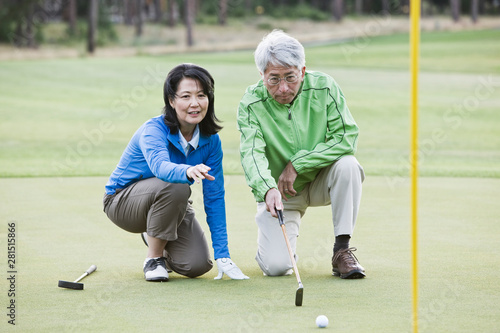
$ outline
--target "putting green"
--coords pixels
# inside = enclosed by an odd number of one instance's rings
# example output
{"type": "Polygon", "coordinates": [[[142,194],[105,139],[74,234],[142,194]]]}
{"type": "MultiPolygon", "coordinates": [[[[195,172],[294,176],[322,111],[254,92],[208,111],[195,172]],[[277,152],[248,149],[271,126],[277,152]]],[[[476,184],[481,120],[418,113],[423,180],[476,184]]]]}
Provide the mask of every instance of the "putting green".
{"type": "MultiPolygon", "coordinates": [[[[305,332],[314,330],[316,315],[323,314],[329,318],[329,328],[336,331],[367,332],[401,332],[410,330],[411,308],[410,279],[409,194],[408,180],[373,176],[366,178],[361,209],[352,245],[358,247],[357,256],[367,271],[367,278],[362,280],[341,280],[330,275],[330,261],[333,238],[329,207],[310,208],[303,219],[298,250],[298,265],[305,289],[303,307],[295,307],[296,277],[263,277],[253,257],[256,249],[255,204],[242,176],[226,177],[229,239],[232,258],[251,279],[246,281],[214,281],[216,269],[197,279],[188,279],[173,273],[168,283],[146,283],[141,270],[146,250],[139,235],[127,233],[112,224],[102,212],[101,201],[106,177],[44,178],[16,178],[0,179],[0,197],[2,201],[0,237],[4,245],[7,238],[7,224],[15,221],[17,238],[16,285],[16,327],[22,332],[46,332],[80,330],[113,332],[124,331],[157,331],[161,329],[178,332],[305,332]],[[97,265],[97,271],[82,281],[86,288],[82,291],[57,288],[58,280],[75,280],[92,264],[97,265]]],[[[497,200],[500,195],[500,180],[483,178],[422,178],[420,197],[420,324],[423,332],[496,332],[499,324],[498,304],[500,292],[496,267],[500,266],[500,215],[497,200]]],[[[192,196],[199,219],[206,230],[199,186],[194,186],[192,196]]],[[[1,302],[6,313],[8,284],[4,278],[1,287],[1,302]]],[[[7,252],[5,246],[1,269],[5,274],[7,252]]],[[[6,316],[0,327],[8,326],[6,316]]]]}
{"type": "MultiPolygon", "coordinates": [[[[362,280],[346,281],[330,276],[330,262],[333,239],[329,207],[309,209],[303,220],[298,250],[300,273],[305,287],[303,307],[294,307],[296,277],[264,278],[254,259],[256,248],[255,204],[241,174],[235,113],[245,87],[258,79],[251,51],[108,59],[92,58],[0,62],[0,202],[0,240],[4,252],[0,267],[5,274],[0,285],[0,301],[5,311],[0,330],[8,326],[10,301],[15,300],[16,327],[23,332],[105,331],[244,332],[305,332],[317,329],[314,322],[319,313],[328,316],[331,330],[355,332],[407,332],[411,329],[410,226],[408,168],[409,113],[408,40],[406,35],[372,37],[341,44],[306,48],[308,69],[328,72],[340,83],[361,132],[357,156],[368,175],[353,245],[369,277],[362,280]],[[211,70],[216,82],[216,108],[225,128],[221,132],[226,180],[229,241],[232,258],[251,279],[247,281],[214,281],[216,269],[195,280],[172,274],[169,283],[148,283],[143,280],[142,265],[146,251],[139,236],[122,231],[108,220],[102,211],[103,186],[133,132],[147,119],[161,112],[161,83],[169,69],[180,62],[195,62],[211,70]],[[84,291],[57,288],[58,280],[74,281],[93,263],[98,270],[83,280],[84,291]],[[16,262],[12,269],[8,267],[9,224],[16,226],[16,262]]],[[[498,270],[500,263],[500,210],[498,206],[500,187],[498,119],[500,70],[498,59],[500,30],[424,33],[422,37],[421,110],[419,223],[420,257],[420,327],[422,332],[497,332],[500,325],[498,270]]],[[[205,232],[200,188],[194,185],[192,199],[205,232]]]]}

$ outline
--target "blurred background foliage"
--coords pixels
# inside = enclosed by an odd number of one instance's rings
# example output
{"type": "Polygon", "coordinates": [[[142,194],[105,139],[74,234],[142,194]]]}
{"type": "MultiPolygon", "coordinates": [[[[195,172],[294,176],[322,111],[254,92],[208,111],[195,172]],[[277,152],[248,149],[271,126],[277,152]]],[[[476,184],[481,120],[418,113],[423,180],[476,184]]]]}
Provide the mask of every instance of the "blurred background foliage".
{"type": "MultiPolygon", "coordinates": [[[[93,38],[92,42],[100,46],[116,43],[120,35],[116,28],[123,26],[133,26],[136,38],[143,34],[143,24],[163,25],[172,28],[180,25],[186,27],[188,46],[193,44],[192,27],[201,24],[224,26],[230,24],[244,24],[266,16],[271,21],[277,19],[323,21],[341,21],[346,17],[357,17],[379,15],[407,16],[409,12],[409,0],[88,0],[0,0],[0,43],[8,43],[16,47],[36,48],[43,43],[70,44],[93,38]],[[95,29],[96,34],[89,34],[90,29],[95,29]],[[92,5],[96,7],[96,12],[91,10],[92,5]],[[52,34],[55,28],[59,33],[52,34]]],[[[422,16],[442,15],[451,16],[454,21],[458,21],[465,15],[470,16],[474,23],[482,16],[495,16],[500,14],[500,0],[422,0],[422,16]]],[[[262,22],[261,29],[269,29],[270,23],[262,22]]]]}

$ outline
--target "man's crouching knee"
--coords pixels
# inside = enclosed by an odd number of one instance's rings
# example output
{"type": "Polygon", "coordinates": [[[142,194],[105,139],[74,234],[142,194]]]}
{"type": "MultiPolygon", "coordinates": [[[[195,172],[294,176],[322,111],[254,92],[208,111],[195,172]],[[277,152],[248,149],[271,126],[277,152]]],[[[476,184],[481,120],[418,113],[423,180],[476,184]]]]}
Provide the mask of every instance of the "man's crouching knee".
{"type": "Polygon", "coordinates": [[[292,266],[289,259],[287,260],[276,260],[279,258],[267,258],[267,260],[263,260],[257,253],[256,259],[261,269],[266,276],[277,276],[290,275],[292,272],[292,266]]]}

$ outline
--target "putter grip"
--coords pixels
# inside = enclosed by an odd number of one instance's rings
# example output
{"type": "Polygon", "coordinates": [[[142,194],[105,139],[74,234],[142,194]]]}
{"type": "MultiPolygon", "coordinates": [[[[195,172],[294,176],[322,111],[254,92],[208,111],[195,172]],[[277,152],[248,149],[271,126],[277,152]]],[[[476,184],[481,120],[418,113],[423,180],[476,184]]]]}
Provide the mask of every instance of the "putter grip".
{"type": "Polygon", "coordinates": [[[97,269],[96,265],[91,265],[87,271],[86,270],[87,275],[91,274],[92,273],[97,269]]]}
{"type": "Polygon", "coordinates": [[[284,224],[283,218],[283,214],[282,210],[276,210],[278,217],[279,224],[282,225],[284,224]]]}

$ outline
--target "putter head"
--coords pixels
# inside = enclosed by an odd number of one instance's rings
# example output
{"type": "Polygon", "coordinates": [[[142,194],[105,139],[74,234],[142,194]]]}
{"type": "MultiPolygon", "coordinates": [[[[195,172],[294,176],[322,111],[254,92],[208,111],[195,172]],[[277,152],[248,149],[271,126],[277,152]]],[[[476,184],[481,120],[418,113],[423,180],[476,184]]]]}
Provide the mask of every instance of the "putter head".
{"type": "Polygon", "coordinates": [[[299,283],[299,286],[296,292],[295,305],[298,306],[302,306],[303,296],[303,287],[302,283],[299,283]]]}
{"type": "Polygon", "coordinates": [[[70,289],[79,290],[83,290],[84,288],[84,284],[82,283],[72,282],[59,280],[58,285],[58,287],[70,289]]]}

